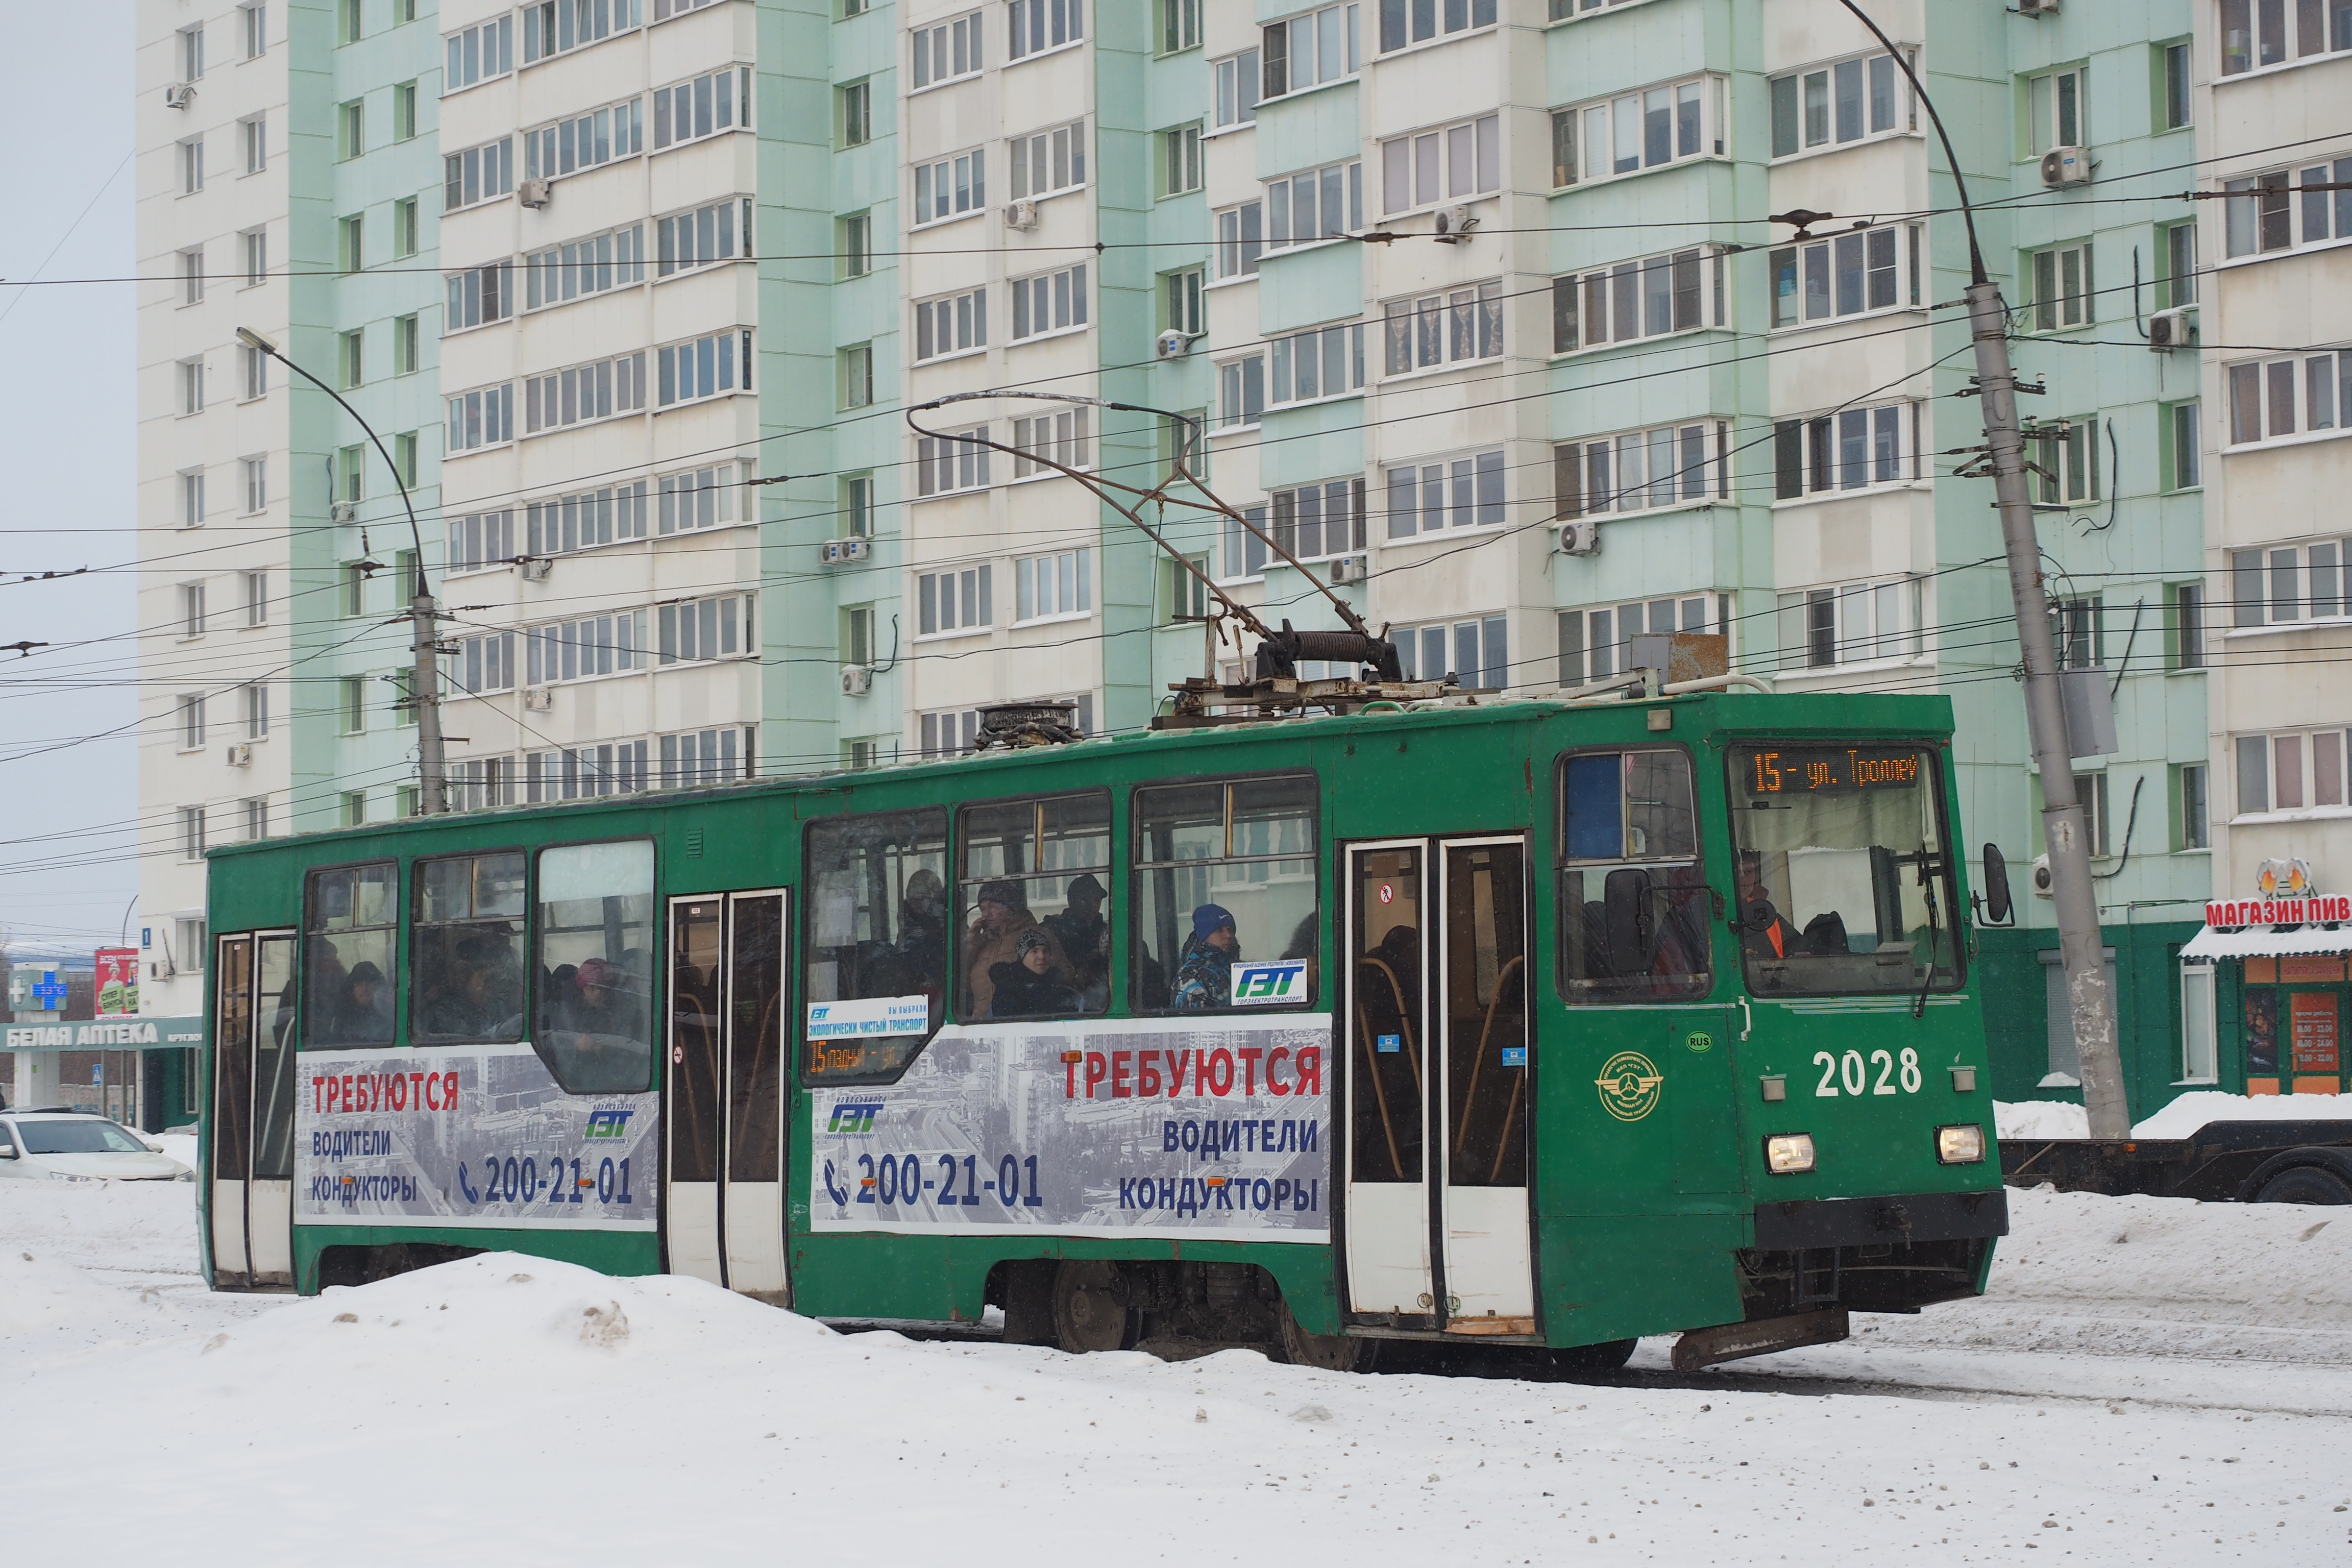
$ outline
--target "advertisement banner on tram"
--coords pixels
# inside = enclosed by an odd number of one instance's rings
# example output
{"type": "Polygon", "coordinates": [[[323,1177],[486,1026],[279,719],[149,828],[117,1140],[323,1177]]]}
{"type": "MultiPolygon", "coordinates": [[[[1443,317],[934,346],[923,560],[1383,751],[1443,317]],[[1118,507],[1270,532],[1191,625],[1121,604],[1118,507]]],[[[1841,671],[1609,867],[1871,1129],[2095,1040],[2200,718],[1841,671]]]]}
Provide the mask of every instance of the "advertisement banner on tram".
{"type": "Polygon", "coordinates": [[[303,1053],[296,1068],[294,1222],[298,1225],[358,1224],[470,1228],[652,1231],[657,1220],[659,1096],[656,1093],[574,1095],[565,1092],[529,1043],[420,1048],[393,1054],[303,1053]]]}
{"type": "Polygon", "coordinates": [[[1113,1238],[1150,1233],[1254,1241],[1328,1242],[1332,1194],[1328,1015],[1293,1015],[1272,1018],[1066,1021],[950,1026],[940,1031],[896,1085],[812,1087],[811,1225],[818,1232],[1052,1234],[1113,1238]]]}

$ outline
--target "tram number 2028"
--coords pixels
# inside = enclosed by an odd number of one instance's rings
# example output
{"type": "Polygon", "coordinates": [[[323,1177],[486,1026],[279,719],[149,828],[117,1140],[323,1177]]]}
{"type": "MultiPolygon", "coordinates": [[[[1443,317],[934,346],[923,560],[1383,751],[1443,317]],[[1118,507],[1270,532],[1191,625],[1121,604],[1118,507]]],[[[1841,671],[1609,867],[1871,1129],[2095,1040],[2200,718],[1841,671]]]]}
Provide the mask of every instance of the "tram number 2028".
{"type": "Polygon", "coordinates": [[[1857,1097],[1866,1094],[1890,1097],[1898,1093],[1916,1093],[1921,1089],[1922,1076],[1917,1050],[1906,1047],[1897,1056],[1883,1048],[1871,1051],[1866,1058],[1859,1049],[1847,1049],[1842,1057],[1826,1050],[1816,1052],[1811,1061],[1822,1069],[1816,1097],[1835,1098],[1842,1094],[1857,1097]]]}

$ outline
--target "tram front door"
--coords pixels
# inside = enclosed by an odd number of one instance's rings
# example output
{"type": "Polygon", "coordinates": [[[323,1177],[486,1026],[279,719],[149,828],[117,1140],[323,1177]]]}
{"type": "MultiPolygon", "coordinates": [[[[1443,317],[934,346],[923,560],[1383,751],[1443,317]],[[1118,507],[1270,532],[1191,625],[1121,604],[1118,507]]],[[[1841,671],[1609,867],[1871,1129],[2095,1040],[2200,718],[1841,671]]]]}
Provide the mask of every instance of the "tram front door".
{"type": "Polygon", "coordinates": [[[1380,841],[1349,846],[1346,917],[1347,1208],[1343,1223],[1349,1313],[1360,1321],[1479,1336],[1537,1332],[1530,1245],[1528,898],[1526,841],[1516,836],[1380,841]]]}
{"type": "Polygon", "coordinates": [[[782,1304],[786,1300],[783,1061],[787,893],[782,889],[673,898],[669,907],[670,1016],[664,1089],[667,1149],[665,1230],[667,1268],[782,1304]]]}
{"type": "Polygon", "coordinates": [[[295,1069],[294,932],[226,934],[217,939],[215,1009],[212,1037],[212,1134],[208,1152],[208,1238],[215,1280],[226,1289],[292,1286],[291,1237],[295,1069]]]}

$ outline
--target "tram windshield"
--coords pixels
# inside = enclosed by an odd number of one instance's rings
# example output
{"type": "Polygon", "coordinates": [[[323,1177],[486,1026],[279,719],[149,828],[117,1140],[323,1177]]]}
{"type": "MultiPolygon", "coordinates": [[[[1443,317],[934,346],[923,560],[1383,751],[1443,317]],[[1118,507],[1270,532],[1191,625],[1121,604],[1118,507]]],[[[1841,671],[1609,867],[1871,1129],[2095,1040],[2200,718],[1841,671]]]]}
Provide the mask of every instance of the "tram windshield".
{"type": "Polygon", "coordinates": [[[1943,820],[1937,753],[1928,747],[1879,744],[1856,746],[1739,747],[1731,751],[1729,800],[1735,841],[1735,921],[1749,986],[1757,994],[1919,991],[1959,984],[1956,880],[1943,820]]]}

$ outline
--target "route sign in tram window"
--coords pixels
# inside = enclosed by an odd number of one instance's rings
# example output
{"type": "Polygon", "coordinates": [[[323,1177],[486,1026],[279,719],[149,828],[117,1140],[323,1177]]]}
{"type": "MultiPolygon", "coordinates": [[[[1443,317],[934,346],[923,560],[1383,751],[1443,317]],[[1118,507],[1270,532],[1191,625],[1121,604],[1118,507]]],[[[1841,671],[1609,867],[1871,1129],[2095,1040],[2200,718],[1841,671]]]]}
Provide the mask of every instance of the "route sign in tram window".
{"type": "Polygon", "coordinates": [[[1286,971],[1284,1005],[1312,1005],[1318,978],[1317,780],[1310,774],[1139,788],[1134,796],[1137,889],[1131,993],[1138,1012],[1218,1012],[1265,1005],[1252,994],[1235,991],[1235,975],[1258,959],[1304,963],[1294,994],[1286,971]]]}
{"type": "Polygon", "coordinates": [[[1734,911],[1749,985],[1758,994],[1920,991],[1955,989],[1960,981],[1957,877],[1945,827],[1937,753],[1927,747],[1867,742],[1850,746],[1742,746],[1728,753],[1737,890],[1734,911]]]}
{"type": "Polygon", "coordinates": [[[1561,759],[1561,823],[1559,874],[1559,987],[1565,1000],[1578,1004],[1704,995],[1712,985],[1710,953],[1712,899],[1699,852],[1689,756],[1678,749],[1576,753],[1561,759]]]}
{"type": "Polygon", "coordinates": [[[958,1016],[965,1019],[1068,1016],[1106,1010],[1109,984],[1110,795],[1107,790],[1075,795],[968,806],[960,811],[957,923],[961,933],[958,963],[958,1016]]]}
{"type": "Polygon", "coordinates": [[[895,1082],[945,1018],[950,929],[946,878],[947,813],[941,808],[835,817],[813,823],[806,833],[804,1073],[810,1083],[895,1082]]]}
{"type": "Polygon", "coordinates": [[[641,1092],[650,1088],[653,1053],[650,975],[654,960],[655,854],[650,840],[553,847],[539,852],[536,932],[540,1014],[532,1045],[562,1087],[572,1095],[641,1092]]]}
{"type": "Polygon", "coordinates": [[[413,873],[411,1040],[416,1044],[520,1040],[524,1024],[523,931],[525,910],[524,856],[519,851],[416,861],[413,873]]]}
{"type": "Polygon", "coordinates": [[[304,1048],[334,1048],[389,1045],[392,1041],[394,985],[396,977],[397,868],[394,861],[315,871],[310,875],[306,911],[304,1048]]]}

